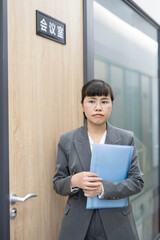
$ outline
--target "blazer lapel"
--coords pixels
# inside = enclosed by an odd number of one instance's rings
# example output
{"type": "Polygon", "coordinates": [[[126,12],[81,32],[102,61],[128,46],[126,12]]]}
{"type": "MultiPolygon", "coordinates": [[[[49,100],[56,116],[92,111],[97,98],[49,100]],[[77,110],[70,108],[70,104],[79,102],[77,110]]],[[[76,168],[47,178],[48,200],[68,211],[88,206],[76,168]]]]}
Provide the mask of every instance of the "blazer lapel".
{"type": "Polygon", "coordinates": [[[85,171],[89,171],[90,169],[91,153],[90,147],[87,130],[87,125],[85,124],[84,126],[80,128],[79,134],[76,140],[75,138],[74,141],[75,148],[77,152],[77,154],[79,158],[82,168],[85,171]]]}
{"type": "Polygon", "coordinates": [[[107,133],[105,141],[105,144],[118,144],[121,140],[117,135],[117,134],[114,127],[107,122],[107,133]]]}

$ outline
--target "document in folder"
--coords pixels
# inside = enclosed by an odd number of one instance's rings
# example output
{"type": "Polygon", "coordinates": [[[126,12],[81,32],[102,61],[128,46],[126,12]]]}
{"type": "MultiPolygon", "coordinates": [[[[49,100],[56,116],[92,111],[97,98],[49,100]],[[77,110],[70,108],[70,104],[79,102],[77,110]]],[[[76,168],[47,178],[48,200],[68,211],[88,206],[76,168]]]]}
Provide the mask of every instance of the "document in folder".
{"type": "MultiPolygon", "coordinates": [[[[104,144],[93,144],[92,151],[91,163],[90,168],[90,172],[97,173],[100,178],[107,181],[111,181],[115,182],[125,180],[128,176],[128,172],[130,167],[133,151],[133,146],[120,145],[104,144]]],[[[128,198],[126,198],[115,200],[107,200],[99,199],[97,195],[96,197],[90,198],[89,196],[87,199],[87,203],[86,208],[89,209],[115,208],[128,206],[128,198]]]]}

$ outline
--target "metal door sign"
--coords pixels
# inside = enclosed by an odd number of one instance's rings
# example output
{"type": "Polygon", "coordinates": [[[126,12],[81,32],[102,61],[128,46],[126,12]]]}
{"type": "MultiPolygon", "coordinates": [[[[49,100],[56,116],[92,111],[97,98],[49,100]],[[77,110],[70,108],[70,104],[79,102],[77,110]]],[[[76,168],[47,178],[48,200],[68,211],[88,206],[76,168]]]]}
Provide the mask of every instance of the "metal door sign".
{"type": "Polygon", "coordinates": [[[37,10],[36,11],[36,33],[41,36],[52,40],[62,44],[66,44],[66,24],[50,16],[37,10]]]}

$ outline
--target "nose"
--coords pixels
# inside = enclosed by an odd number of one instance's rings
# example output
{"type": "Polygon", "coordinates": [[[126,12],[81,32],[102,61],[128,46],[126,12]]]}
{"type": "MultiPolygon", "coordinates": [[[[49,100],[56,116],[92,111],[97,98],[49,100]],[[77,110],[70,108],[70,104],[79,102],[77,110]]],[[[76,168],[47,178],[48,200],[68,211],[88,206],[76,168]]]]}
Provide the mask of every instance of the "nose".
{"type": "Polygon", "coordinates": [[[94,109],[98,110],[102,110],[102,107],[100,102],[97,102],[96,104],[96,108],[94,109]]]}

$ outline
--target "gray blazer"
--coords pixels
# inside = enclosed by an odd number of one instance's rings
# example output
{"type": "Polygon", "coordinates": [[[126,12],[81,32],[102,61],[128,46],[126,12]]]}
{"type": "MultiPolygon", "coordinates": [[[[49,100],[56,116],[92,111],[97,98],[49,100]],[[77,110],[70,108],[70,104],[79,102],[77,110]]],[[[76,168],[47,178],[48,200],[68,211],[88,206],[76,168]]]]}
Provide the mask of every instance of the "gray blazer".
{"type": "MultiPolygon", "coordinates": [[[[69,196],[66,205],[65,209],[59,237],[59,240],[84,240],[88,227],[94,210],[86,210],[86,198],[81,189],[71,192],[70,184],[71,176],[76,173],[83,171],[89,171],[90,167],[91,153],[87,130],[87,124],[79,128],[66,133],[62,134],[58,145],[58,151],[56,163],[56,172],[53,181],[55,191],[59,194],[65,196],[69,196]]],[[[126,180],[119,182],[115,182],[103,181],[104,191],[104,199],[118,199],[131,196],[140,192],[144,186],[143,175],[139,167],[134,141],[133,133],[128,131],[113,127],[107,121],[107,134],[105,142],[107,144],[132,145],[134,146],[134,150],[128,178],[126,180]]],[[[107,240],[139,240],[132,212],[132,207],[130,201],[128,207],[123,208],[101,209],[99,211],[102,221],[107,238],[107,240]]]]}

